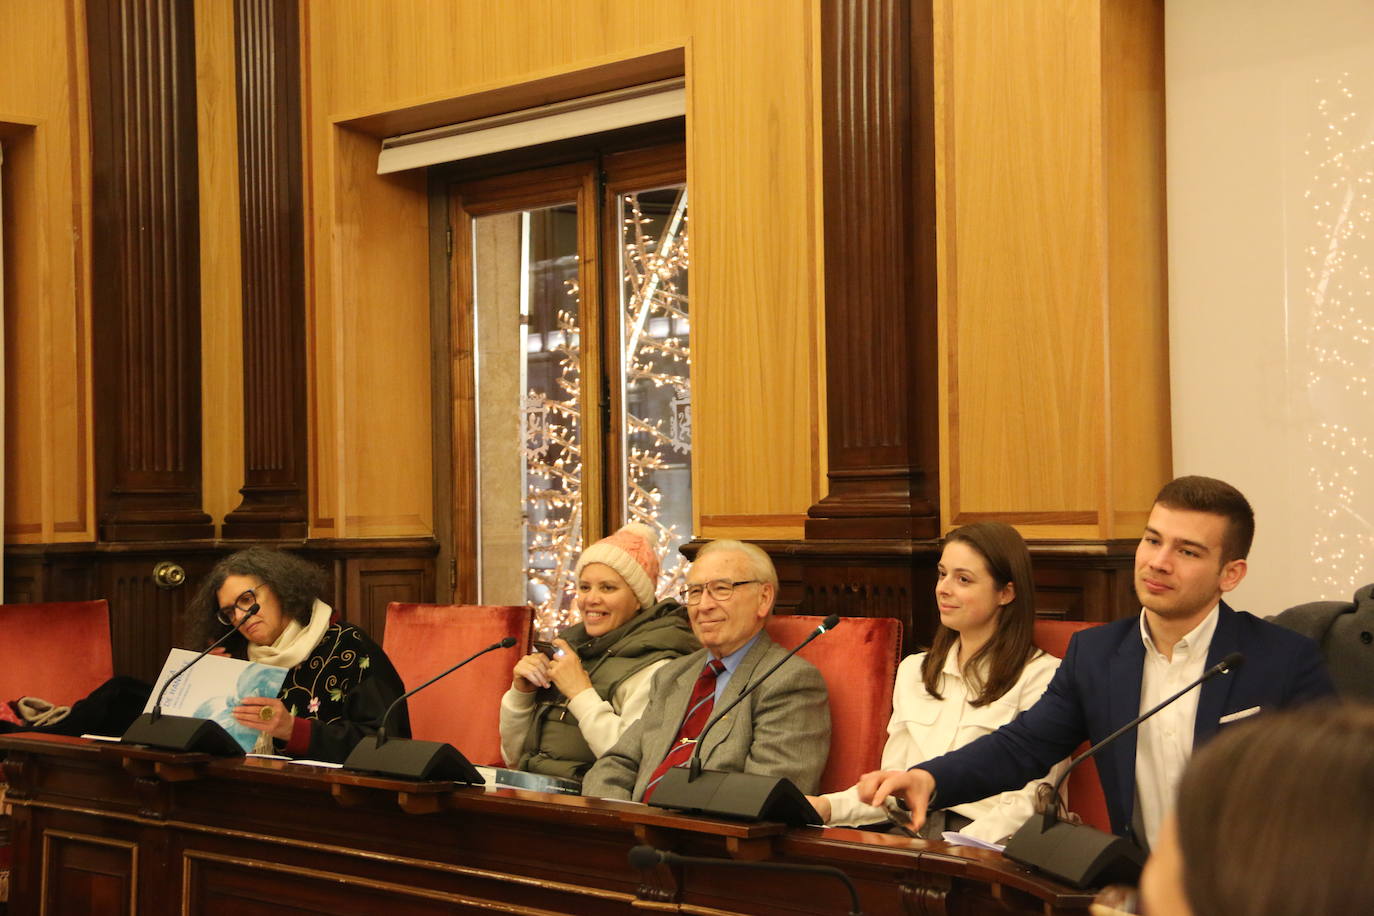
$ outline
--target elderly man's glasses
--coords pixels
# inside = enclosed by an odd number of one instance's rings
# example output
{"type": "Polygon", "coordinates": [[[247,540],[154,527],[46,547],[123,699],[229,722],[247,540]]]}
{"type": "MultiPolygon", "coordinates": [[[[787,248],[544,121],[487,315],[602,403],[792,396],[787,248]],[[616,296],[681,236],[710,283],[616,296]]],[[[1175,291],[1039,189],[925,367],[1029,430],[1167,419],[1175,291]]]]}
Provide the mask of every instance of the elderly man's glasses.
{"type": "Polygon", "coordinates": [[[246,614],[253,609],[257,602],[255,590],[249,589],[240,595],[232,606],[220,608],[217,612],[217,619],[226,626],[235,626],[240,616],[246,614]]]}
{"type": "Polygon", "coordinates": [[[751,579],[734,581],[726,580],[715,580],[699,585],[690,585],[682,592],[686,606],[694,606],[700,603],[704,594],[708,594],[717,601],[723,601],[730,598],[738,586],[759,582],[762,580],[751,579]]]}

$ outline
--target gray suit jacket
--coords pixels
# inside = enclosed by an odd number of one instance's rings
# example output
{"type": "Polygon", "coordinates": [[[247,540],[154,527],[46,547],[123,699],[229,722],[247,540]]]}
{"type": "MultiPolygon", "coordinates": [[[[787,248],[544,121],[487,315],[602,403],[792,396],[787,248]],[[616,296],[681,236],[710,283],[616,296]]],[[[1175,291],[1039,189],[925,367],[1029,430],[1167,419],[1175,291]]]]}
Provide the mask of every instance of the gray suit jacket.
{"type": "MultiPolygon", "coordinates": [[[[803,793],[814,794],[828,757],[830,738],[829,704],[825,682],[815,666],[794,656],[706,734],[702,749],[703,766],[708,769],[756,773],[790,779],[803,793]]],[[[704,649],[664,665],[653,678],[652,698],[643,715],[625,731],[618,742],[592,766],[584,779],[583,793],[588,796],[640,800],[652,773],[667,754],[683,720],[694,685],[710,654],[704,649]]],[[[731,677],[716,707],[722,709],[787,653],[764,633],[747,653],[731,677]]]]}

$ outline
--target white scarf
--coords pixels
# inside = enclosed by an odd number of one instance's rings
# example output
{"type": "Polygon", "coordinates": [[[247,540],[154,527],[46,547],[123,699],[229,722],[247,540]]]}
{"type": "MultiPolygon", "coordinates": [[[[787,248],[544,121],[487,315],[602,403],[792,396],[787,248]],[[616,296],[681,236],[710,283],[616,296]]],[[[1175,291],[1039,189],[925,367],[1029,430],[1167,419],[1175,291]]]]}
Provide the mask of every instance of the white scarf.
{"type": "Polygon", "coordinates": [[[333,608],[316,598],[313,604],[309,624],[303,627],[295,618],[290,619],[280,635],[271,645],[261,646],[250,643],[248,647],[248,657],[250,661],[276,667],[293,668],[300,664],[320,643],[330,623],[333,608]]]}
{"type": "MultiPolygon", "coordinates": [[[[248,656],[250,661],[283,668],[293,668],[300,664],[319,644],[329,626],[333,608],[316,598],[312,607],[310,623],[304,627],[292,617],[277,639],[270,646],[260,646],[250,643],[248,647],[248,656]]],[[[260,733],[253,749],[253,753],[264,754],[276,754],[272,736],[266,732],[260,733]]]]}

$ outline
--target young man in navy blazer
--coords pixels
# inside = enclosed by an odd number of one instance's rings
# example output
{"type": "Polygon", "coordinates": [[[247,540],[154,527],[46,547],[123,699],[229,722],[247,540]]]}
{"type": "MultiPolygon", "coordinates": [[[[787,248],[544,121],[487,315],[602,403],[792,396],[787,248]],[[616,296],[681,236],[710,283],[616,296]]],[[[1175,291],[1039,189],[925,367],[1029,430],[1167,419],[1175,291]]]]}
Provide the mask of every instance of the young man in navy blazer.
{"type": "Polygon", "coordinates": [[[1254,529],[1253,511],[1244,496],[1228,483],[1205,477],[1181,477],[1167,484],[1157,497],[1136,553],[1134,580],[1142,614],[1076,633],[1056,674],[1042,698],[1017,719],[967,746],[904,771],[877,771],[861,777],[860,794],[876,805],[895,793],[904,799],[918,828],[929,806],[949,807],[1021,786],[1069,755],[1084,741],[1095,743],[1188,684],[1233,651],[1246,657],[1239,669],[1209,681],[1099,752],[1096,761],[1114,831],[1147,848],[1172,802],[1177,783],[1191,752],[1228,724],[1265,711],[1334,695],[1333,688],[1316,644],[1306,637],[1227,606],[1220,598],[1243,580],[1254,529]]]}

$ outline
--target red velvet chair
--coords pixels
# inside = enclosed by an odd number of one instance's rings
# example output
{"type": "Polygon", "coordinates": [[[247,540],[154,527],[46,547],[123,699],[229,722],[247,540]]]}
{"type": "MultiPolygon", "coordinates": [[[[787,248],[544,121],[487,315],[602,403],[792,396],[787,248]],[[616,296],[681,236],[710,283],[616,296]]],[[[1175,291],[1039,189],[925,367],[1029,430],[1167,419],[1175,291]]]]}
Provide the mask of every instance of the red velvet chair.
{"type": "Polygon", "coordinates": [[[418,739],[449,742],[475,764],[501,766],[499,727],[500,699],[511,683],[511,670],[517,659],[530,651],[532,611],[528,606],[456,606],[392,603],[388,606],[382,647],[410,690],[468,656],[508,636],[517,639],[515,648],[490,652],[419,693],[408,701],[413,736],[418,739]]]}
{"type": "Polygon", "coordinates": [[[24,696],[34,696],[59,705],[70,705],[83,698],[113,676],[112,654],[108,603],[104,600],[90,601],[0,605],[0,702],[8,702],[24,696]]]}
{"type": "MultiPolygon", "coordinates": [[[[1069,808],[1080,816],[1084,822],[1107,833],[1112,832],[1107,806],[1094,760],[1089,760],[1078,766],[1070,776],[1067,787],[1069,808]]],[[[1040,619],[1035,621],[1033,639],[1036,646],[1056,657],[1063,659],[1073,634],[1098,624],[1093,622],[1048,620],[1040,619]]],[[[1089,747],[1085,742],[1075,753],[1080,753],[1089,747]]]]}
{"type": "MultiPolygon", "coordinates": [[[[846,617],[838,627],[813,641],[799,654],[818,668],[825,679],[829,693],[832,731],[830,755],[821,779],[821,793],[844,790],[855,783],[862,774],[878,768],[886,740],[901,642],[901,622],[893,618],[846,617]]],[[[796,646],[824,620],[823,616],[775,615],[766,624],[768,635],[782,647],[796,646]]]]}

